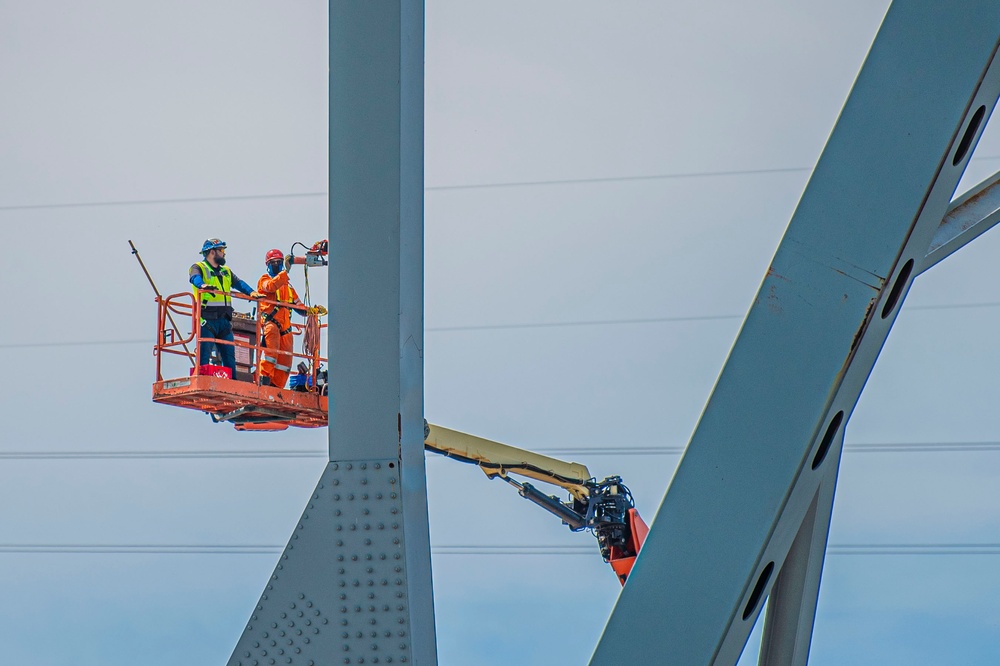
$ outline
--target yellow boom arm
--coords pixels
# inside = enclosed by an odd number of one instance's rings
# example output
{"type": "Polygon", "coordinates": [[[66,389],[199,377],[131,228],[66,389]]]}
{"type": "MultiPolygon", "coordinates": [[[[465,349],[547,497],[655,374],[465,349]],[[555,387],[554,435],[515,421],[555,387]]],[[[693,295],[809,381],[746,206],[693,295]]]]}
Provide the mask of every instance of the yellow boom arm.
{"type": "Polygon", "coordinates": [[[585,502],[591,493],[585,485],[592,477],[587,467],[578,463],[564,461],[486,439],[435,425],[428,424],[425,434],[425,449],[479,466],[489,478],[499,477],[506,478],[508,472],[565,488],[575,499],[585,502]]]}

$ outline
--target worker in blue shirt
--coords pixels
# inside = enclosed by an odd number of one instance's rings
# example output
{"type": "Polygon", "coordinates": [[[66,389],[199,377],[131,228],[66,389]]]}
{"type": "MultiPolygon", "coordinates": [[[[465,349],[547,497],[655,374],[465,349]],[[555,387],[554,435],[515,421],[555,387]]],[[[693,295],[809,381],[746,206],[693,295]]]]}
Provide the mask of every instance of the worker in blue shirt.
{"type": "Polygon", "coordinates": [[[225,266],[226,243],[218,239],[209,239],[204,242],[202,249],[203,261],[193,264],[189,271],[189,280],[193,286],[195,295],[201,302],[200,338],[199,366],[208,364],[212,349],[217,347],[223,365],[235,375],[235,348],[231,345],[217,344],[209,339],[235,341],[231,323],[233,311],[231,293],[233,288],[246,295],[256,298],[260,295],[233,273],[231,269],[225,266]]]}

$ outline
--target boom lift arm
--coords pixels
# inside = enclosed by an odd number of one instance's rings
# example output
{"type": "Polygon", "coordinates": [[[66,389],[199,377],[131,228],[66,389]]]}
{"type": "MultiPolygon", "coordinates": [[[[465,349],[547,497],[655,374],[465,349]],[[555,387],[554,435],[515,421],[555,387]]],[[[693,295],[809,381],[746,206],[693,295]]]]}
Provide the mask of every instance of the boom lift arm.
{"type": "Polygon", "coordinates": [[[490,478],[500,478],[517,489],[520,495],[556,516],[572,531],[592,530],[596,537],[603,559],[610,564],[623,586],[649,529],[637,512],[630,492],[619,476],[612,476],[598,482],[583,464],[564,461],[439,426],[425,423],[425,449],[459,461],[477,465],[490,478]],[[558,486],[569,492],[570,498],[565,502],[553,495],[547,495],[528,482],[515,480],[508,475],[514,474],[558,486]]]}
{"type": "MultiPolygon", "coordinates": [[[[603,559],[610,564],[623,586],[649,530],[637,512],[630,492],[619,476],[611,476],[597,482],[585,465],[561,460],[446,428],[425,423],[425,449],[459,461],[477,465],[490,479],[499,478],[515,488],[519,494],[557,517],[574,532],[588,530],[594,532],[603,559]],[[570,493],[567,501],[544,493],[529,482],[515,480],[511,474],[560,487],[570,493]]],[[[164,298],[157,292],[160,331],[154,353],[157,358],[157,379],[153,387],[153,401],[209,412],[214,422],[232,422],[238,430],[272,431],[285,429],[290,425],[313,427],[328,425],[328,409],[325,391],[319,389],[319,380],[326,375],[319,366],[319,321],[312,332],[307,320],[303,356],[312,366],[312,382],[306,390],[283,390],[249,381],[198,375],[196,366],[192,376],[165,380],[161,375],[159,361],[165,353],[186,355],[194,365],[195,355],[185,345],[191,341],[200,344],[197,323],[199,312],[197,300],[186,292],[164,298]],[[182,336],[176,326],[178,340],[166,340],[164,318],[173,322],[173,311],[191,316],[191,330],[187,337],[182,336]],[[184,347],[183,353],[173,348],[179,345],[184,347]]],[[[327,267],[329,243],[325,239],[308,247],[296,241],[285,258],[286,271],[296,264],[304,265],[305,301],[309,305],[308,267],[327,267]],[[299,245],[307,251],[301,256],[291,252],[299,245]]],[[[238,348],[263,351],[256,343],[221,341],[238,348]]],[[[326,314],[324,307],[310,308],[316,312],[326,314]]],[[[260,321],[256,321],[258,340],[260,335],[260,321]]]]}

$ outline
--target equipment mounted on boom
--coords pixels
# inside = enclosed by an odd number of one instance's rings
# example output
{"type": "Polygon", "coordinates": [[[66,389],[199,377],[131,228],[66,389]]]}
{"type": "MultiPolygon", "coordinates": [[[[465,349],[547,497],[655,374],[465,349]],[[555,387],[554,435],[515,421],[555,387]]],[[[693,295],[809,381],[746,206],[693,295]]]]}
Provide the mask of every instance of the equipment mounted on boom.
{"type": "Polygon", "coordinates": [[[459,461],[477,465],[490,478],[500,478],[517,489],[520,495],[556,516],[573,532],[587,530],[594,532],[603,559],[610,564],[623,586],[649,530],[635,508],[631,493],[619,476],[610,476],[598,482],[583,464],[564,461],[425,422],[425,449],[459,461]],[[510,473],[562,487],[570,493],[570,499],[564,502],[555,496],[547,495],[528,482],[510,478],[510,473]]]}

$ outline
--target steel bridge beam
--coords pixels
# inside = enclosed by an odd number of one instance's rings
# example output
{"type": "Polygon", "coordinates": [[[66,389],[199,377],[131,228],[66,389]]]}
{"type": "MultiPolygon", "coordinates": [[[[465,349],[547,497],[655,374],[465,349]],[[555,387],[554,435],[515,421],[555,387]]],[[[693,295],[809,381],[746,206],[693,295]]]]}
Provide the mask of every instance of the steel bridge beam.
{"type": "Polygon", "coordinates": [[[960,196],[950,207],[935,233],[927,253],[917,270],[918,274],[924,272],[980,236],[1000,222],[1000,173],[997,173],[960,196]]]}
{"type": "Polygon", "coordinates": [[[807,664],[821,581],[840,460],[843,449],[845,428],[841,427],[831,446],[822,479],[783,563],[778,572],[768,597],[764,628],[758,662],[759,666],[803,666],[807,664]]]}
{"type": "Polygon", "coordinates": [[[423,444],[423,77],[424,3],[420,0],[331,0],[329,7],[330,167],[329,171],[330,309],[329,461],[231,657],[230,666],[361,664],[437,664],[423,444]]]}
{"type": "Polygon", "coordinates": [[[762,664],[805,664],[820,572],[841,436],[915,275],[928,265],[928,254],[959,181],[1000,92],[1000,69],[995,58],[1000,35],[1000,4],[992,0],[909,0],[892,4],[796,210],[658,512],[647,539],[595,651],[590,664],[735,664],[767,596],[778,582],[762,664]]]}

